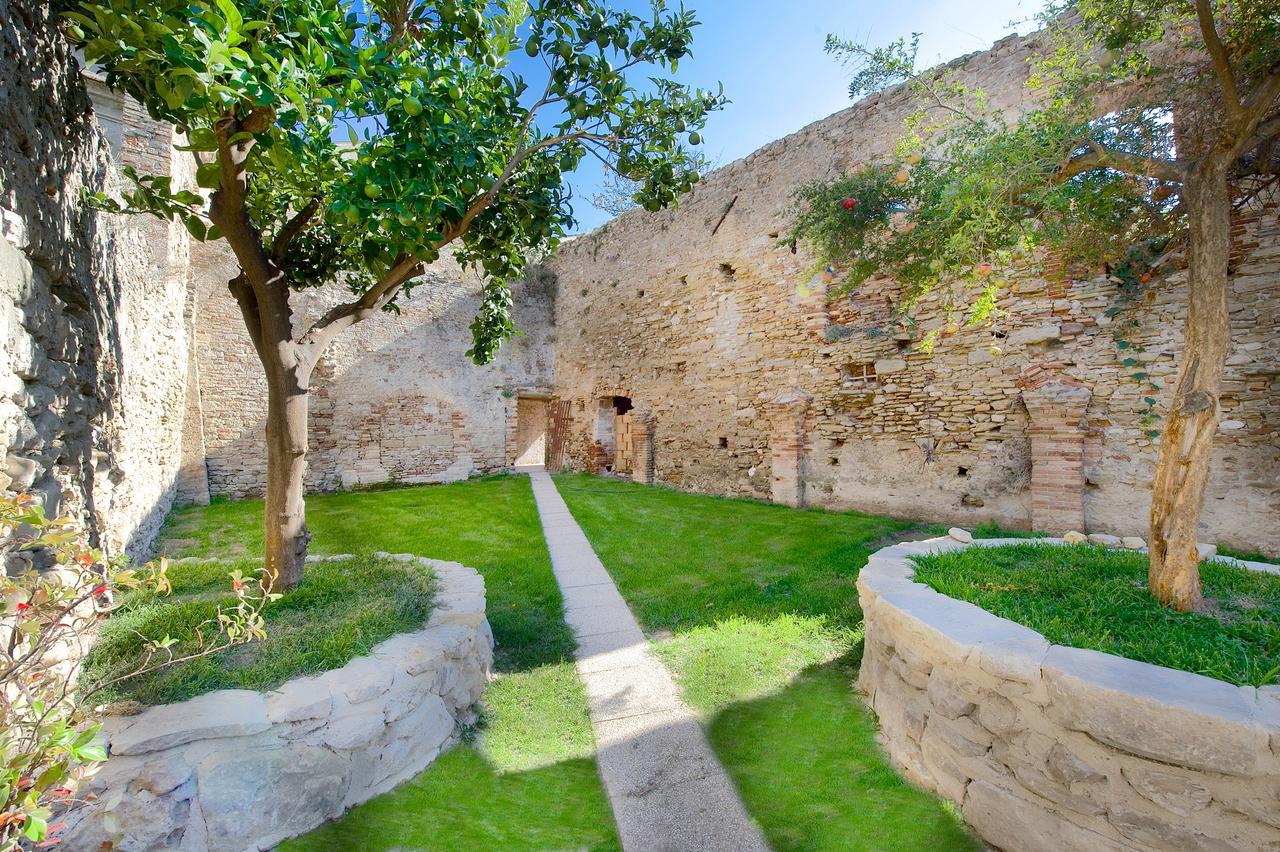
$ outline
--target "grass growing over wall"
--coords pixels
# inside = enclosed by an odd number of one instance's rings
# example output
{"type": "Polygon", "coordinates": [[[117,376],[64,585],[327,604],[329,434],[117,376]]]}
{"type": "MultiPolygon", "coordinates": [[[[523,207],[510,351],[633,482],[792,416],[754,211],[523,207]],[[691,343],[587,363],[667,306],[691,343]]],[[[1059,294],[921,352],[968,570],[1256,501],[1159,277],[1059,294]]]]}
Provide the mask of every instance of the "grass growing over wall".
{"type": "MultiPolygon", "coordinates": [[[[480,571],[486,579],[488,616],[498,643],[495,666],[500,676],[487,688],[482,705],[483,723],[468,743],[450,750],[416,779],[357,808],[338,821],[280,847],[287,850],[496,849],[561,849],[618,850],[616,832],[596,767],[585,695],[571,663],[573,641],[561,614],[561,597],[552,573],[528,479],[495,477],[450,485],[313,496],[307,502],[313,552],[323,554],[385,550],[460,562],[480,571]]],[[[259,552],[262,546],[261,501],[223,502],[177,511],[165,526],[163,546],[176,556],[259,552]]]]}
{"type": "MultiPolygon", "coordinates": [[[[435,580],[429,569],[415,564],[368,557],[309,565],[303,584],[262,608],[268,638],[160,670],[103,691],[101,701],[133,699],[147,705],[181,701],[209,691],[232,688],[269,690],[296,676],[337,669],[353,658],[369,653],[376,644],[395,635],[422,627],[430,613],[435,580]]],[[[235,568],[251,577],[261,564],[243,559],[237,564],[220,563],[176,564],[168,570],[174,593],[166,596],[134,595],[107,621],[85,665],[85,673],[93,682],[110,680],[137,668],[145,649],[141,636],[159,639],[168,636],[178,641],[170,650],[178,657],[198,651],[196,626],[215,622],[219,606],[234,607],[228,573],[235,568]]]]}
{"type": "Polygon", "coordinates": [[[918,580],[949,596],[965,600],[1043,633],[1051,643],[1102,651],[1142,661],[1210,676],[1233,683],[1259,685],[1280,682],[1280,577],[1213,562],[1202,563],[1201,573],[1207,605],[1206,613],[1182,613],[1160,606],[1147,592],[1148,557],[1144,554],[1082,545],[1067,547],[1028,544],[996,548],[977,548],[916,558],[918,580]]]}
{"type": "Polygon", "coordinates": [[[854,583],[872,544],[917,529],[913,524],[860,514],[791,509],[757,502],[701,496],[579,475],[557,477],[556,483],[573,513],[645,628],[655,634],[655,650],[673,671],[689,704],[702,715],[711,743],[773,847],[778,850],[877,849],[942,851],[977,848],[949,805],[910,786],[897,775],[875,741],[875,719],[852,689],[860,647],[861,616],[854,583]]]}

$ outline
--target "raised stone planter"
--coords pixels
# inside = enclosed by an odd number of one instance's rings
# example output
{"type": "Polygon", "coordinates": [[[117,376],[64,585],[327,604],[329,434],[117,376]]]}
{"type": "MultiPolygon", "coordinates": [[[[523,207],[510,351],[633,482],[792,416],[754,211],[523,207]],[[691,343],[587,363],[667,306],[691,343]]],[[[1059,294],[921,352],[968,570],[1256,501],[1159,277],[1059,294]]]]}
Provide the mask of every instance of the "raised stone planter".
{"type": "MultiPolygon", "coordinates": [[[[1218,680],[1093,651],[1050,645],[1039,633],[914,582],[912,555],[1013,543],[1018,540],[959,541],[945,538],[890,546],[874,554],[860,573],[858,587],[866,624],[865,649],[858,684],[878,714],[886,746],[894,762],[911,780],[956,802],[971,827],[992,846],[1012,850],[1221,849],[1280,850],[1280,687],[1237,687],[1218,680]]],[[[1243,563],[1260,571],[1276,567],[1243,563]]]]}
{"type": "Polygon", "coordinates": [[[182,702],[151,708],[133,717],[111,717],[103,727],[111,756],[93,781],[80,789],[97,800],[65,816],[67,849],[113,849],[260,850],[307,831],[421,772],[458,739],[460,726],[474,721],[473,707],[488,680],[494,641],[486,618],[484,580],[470,567],[403,554],[396,557],[430,566],[439,582],[434,609],[424,629],[393,637],[337,670],[292,680],[270,693],[225,689],[182,702]]]}

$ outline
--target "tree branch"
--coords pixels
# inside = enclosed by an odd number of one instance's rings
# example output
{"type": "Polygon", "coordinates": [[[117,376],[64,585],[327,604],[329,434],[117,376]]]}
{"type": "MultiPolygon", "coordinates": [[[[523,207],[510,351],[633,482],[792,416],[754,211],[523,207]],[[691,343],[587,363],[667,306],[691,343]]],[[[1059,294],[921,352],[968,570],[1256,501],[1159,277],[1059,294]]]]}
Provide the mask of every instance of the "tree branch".
{"type": "Polygon", "coordinates": [[[1049,178],[1054,183],[1060,183],[1079,175],[1100,168],[1108,168],[1134,175],[1148,177],[1167,182],[1182,183],[1186,180],[1187,165],[1181,161],[1155,157],[1145,157],[1109,148],[1093,140],[1081,140],[1091,150],[1071,158],[1049,178]]]}
{"type": "Polygon", "coordinates": [[[1217,32],[1209,0],[1196,0],[1195,5],[1198,24],[1221,87],[1227,112],[1233,123],[1239,128],[1247,121],[1247,115],[1240,97],[1234,72],[1227,52],[1217,32]]]}
{"type": "Polygon", "coordinates": [[[282,260],[292,240],[301,232],[314,216],[319,208],[319,199],[314,197],[285,224],[273,242],[271,257],[277,261],[282,260]]]}

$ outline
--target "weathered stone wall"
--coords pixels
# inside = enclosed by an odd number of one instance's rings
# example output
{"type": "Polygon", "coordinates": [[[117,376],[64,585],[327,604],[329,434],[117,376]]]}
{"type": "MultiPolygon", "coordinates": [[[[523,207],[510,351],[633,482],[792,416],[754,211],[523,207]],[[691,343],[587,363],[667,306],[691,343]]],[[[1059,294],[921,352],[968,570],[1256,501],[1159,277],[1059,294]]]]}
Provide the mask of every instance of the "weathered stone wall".
{"type": "Polygon", "coordinates": [[[1086,650],[1050,645],[1040,634],[912,581],[911,555],[962,547],[957,541],[938,539],[889,547],[874,554],[859,575],[858,588],[866,626],[865,649],[857,686],[871,698],[891,759],[911,780],[956,802],[969,825],[992,846],[1029,852],[1069,850],[1209,849],[1248,850],[1280,848],[1280,687],[1237,687],[1214,679],[1086,650]]]}
{"type": "MultiPolygon", "coordinates": [[[[1132,316],[1139,324],[1129,335],[1144,370],[1165,388],[1156,395],[1158,411],[1166,409],[1178,361],[1186,299],[1184,274],[1176,271],[1121,318],[1106,316],[1117,301],[1117,285],[1103,274],[1047,268],[1018,277],[998,304],[1007,314],[992,328],[952,328],[936,297],[915,311],[916,326],[890,326],[893,282],[872,280],[850,295],[836,298],[804,252],[779,243],[795,187],[890,153],[915,102],[903,89],[891,89],[769,145],[705,178],[674,212],[631,212],[561,248],[549,266],[558,276],[556,391],[573,416],[565,449],[569,467],[590,468],[598,398],[622,394],[653,417],[655,474],[660,481],[698,491],[968,523],[987,520],[1060,532],[1067,516],[1095,531],[1129,532],[1148,510],[1156,450],[1141,419],[1145,393],[1114,339],[1115,324],[1132,316]],[[1045,386],[1081,388],[1083,414],[1049,393],[1040,409],[1023,402],[1045,386]],[[945,331],[932,355],[916,352],[914,343],[937,326],[945,331]]],[[[1238,215],[1232,299],[1233,350],[1228,361],[1220,430],[1201,537],[1280,553],[1280,351],[1274,347],[1280,314],[1280,220],[1274,203],[1238,215]]],[[[1014,112],[1026,103],[1024,79],[1034,38],[1011,38],[957,63],[957,73],[986,89],[996,103],[1014,112]]]]}
{"type": "Polygon", "coordinates": [[[103,728],[110,758],[82,793],[96,796],[94,803],[62,817],[70,825],[63,836],[70,849],[193,850],[270,849],[284,839],[299,835],[418,774],[458,740],[460,725],[474,723],[473,707],[488,680],[494,643],[485,614],[484,580],[476,572],[461,565],[402,555],[432,568],[440,582],[434,609],[425,629],[389,639],[343,667],[317,676],[296,678],[267,694],[240,689],[216,691],[181,703],[151,708],[136,716],[109,718],[103,728]]]}
{"type": "MultiPolygon", "coordinates": [[[[478,368],[464,354],[471,344],[470,324],[480,302],[481,279],[462,272],[448,255],[435,264],[396,314],[373,316],[344,333],[328,348],[314,374],[310,404],[310,450],[306,485],[313,491],[395,480],[408,483],[450,481],[506,466],[507,410],[515,406],[515,387],[550,384],[554,282],[547,276],[531,275],[515,289],[515,318],[522,335],[505,345],[493,364],[478,368]]],[[[265,380],[236,305],[225,284],[236,272],[234,260],[221,243],[195,247],[195,335],[199,388],[188,407],[187,421],[200,423],[209,493],[238,497],[260,495],[265,481],[265,380]]],[[[300,316],[310,322],[350,293],[340,284],[292,297],[300,316]]]]}
{"type": "Polygon", "coordinates": [[[158,135],[131,105],[119,104],[109,129],[110,143],[95,118],[76,61],[52,23],[49,5],[0,0],[0,253],[0,342],[6,354],[0,366],[0,451],[5,457],[0,486],[35,494],[52,514],[64,511],[81,519],[105,549],[144,555],[172,500],[181,424],[176,421],[185,391],[188,347],[182,316],[187,287],[186,230],[150,219],[104,216],[86,209],[80,192],[111,188],[119,179],[111,150],[114,145],[120,162],[184,181],[189,170],[172,156],[172,129],[158,135]]]}

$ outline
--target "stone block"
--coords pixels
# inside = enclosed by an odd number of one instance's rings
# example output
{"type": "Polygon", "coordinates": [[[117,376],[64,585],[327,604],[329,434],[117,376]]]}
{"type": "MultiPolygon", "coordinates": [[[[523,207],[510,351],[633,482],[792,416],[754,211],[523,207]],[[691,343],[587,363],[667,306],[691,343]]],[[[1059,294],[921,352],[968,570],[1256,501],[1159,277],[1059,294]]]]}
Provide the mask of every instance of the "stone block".
{"type": "Polygon", "coordinates": [[[269,719],[274,723],[289,723],[328,718],[333,705],[333,695],[326,682],[318,677],[302,677],[289,681],[280,688],[267,695],[267,710],[269,719]]]}
{"type": "Polygon", "coordinates": [[[1122,546],[1128,549],[1137,550],[1141,550],[1147,547],[1145,540],[1143,538],[1135,536],[1129,536],[1122,538],[1122,546]]]}
{"type": "Polygon", "coordinates": [[[339,669],[325,674],[321,678],[341,692],[351,704],[357,704],[371,700],[383,694],[390,688],[395,671],[373,656],[356,657],[339,669]]]}
{"type": "Polygon", "coordinates": [[[298,745],[277,749],[245,752],[240,750],[210,755],[202,762],[198,771],[199,801],[209,849],[242,849],[249,838],[259,848],[270,848],[283,840],[314,828],[318,818],[333,818],[341,813],[349,778],[348,760],[322,748],[298,745]]]}
{"type": "Polygon", "coordinates": [[[935,669],[928,679],[927,684],[929,699],[936,713],[951,720],[966,715],[976,709],[970,693],[963,690],[952,676],[940,669],[935,669]]]}
{"type": "Polygon", "coordinates": [[[1267,749],[1267,732],[1257,717],[1256,704],[1242,690],[1218,680],[1092,651],[1054,646],[1044,660],[1044,674],[1049,695],[1048,717],[1072,730],[1082,731],[1094,739],[1129,753],[1177,765],[1245,776],[1256,774],[1260,757],[1267,749]]]}
{"type": "Polygon", "coordinates": [[[1089,543],[1113,548],[1122,546],[1122,539],[1118,536],[1102,533],[1094,533],[1088,535],[1087,539],[1089,543]]]}
{"type": "Polygon", "coordinates": [[[271,725],[267,712],[267,700],[261,693],[245,690],[220,690],[175,704],[153,707],[136,716],[110,719],[106,725],[111,755],[134,755],[171,748],[200,740],[253,735],[268,730],[271,725]]]}
{"type": "Polygon", "coordinates": [[[1079,782],[1100,782],[1106,780],[1106,775],[1064,743],[1058,742],[1053,745],[1046,758],[1046,768],[1049,776],[1062,784],[1071,784],[1079,782]]]}
{"type": "Polygon", "coordinates": [[[1208,807],[1213,797],[1212,791],[1195,774],[1130,761],[1123,767],[1122,774],[1132,788],[1150,801],[1180,816],[1189,816],[1208,807]]]}
{"type": "Polygon", "coordinates": [[[975,779],[968,785],[961,812],[965,819],[983,839],[995,847],[1023,852],[1134,852],[1132,847],[1086,826],[1067,820],[1047,803],[1024,791],[1017,793],[1006,787],[975,779]]]}
{"type": "Polygon", "coordinates": [[[385,727],[385,709],[379,701],[342,710],[337,710],[326,726],[315,735],[324,743],[334,750],[351,750],[363,748],[376,740],[382,733],[385,727]]]}

